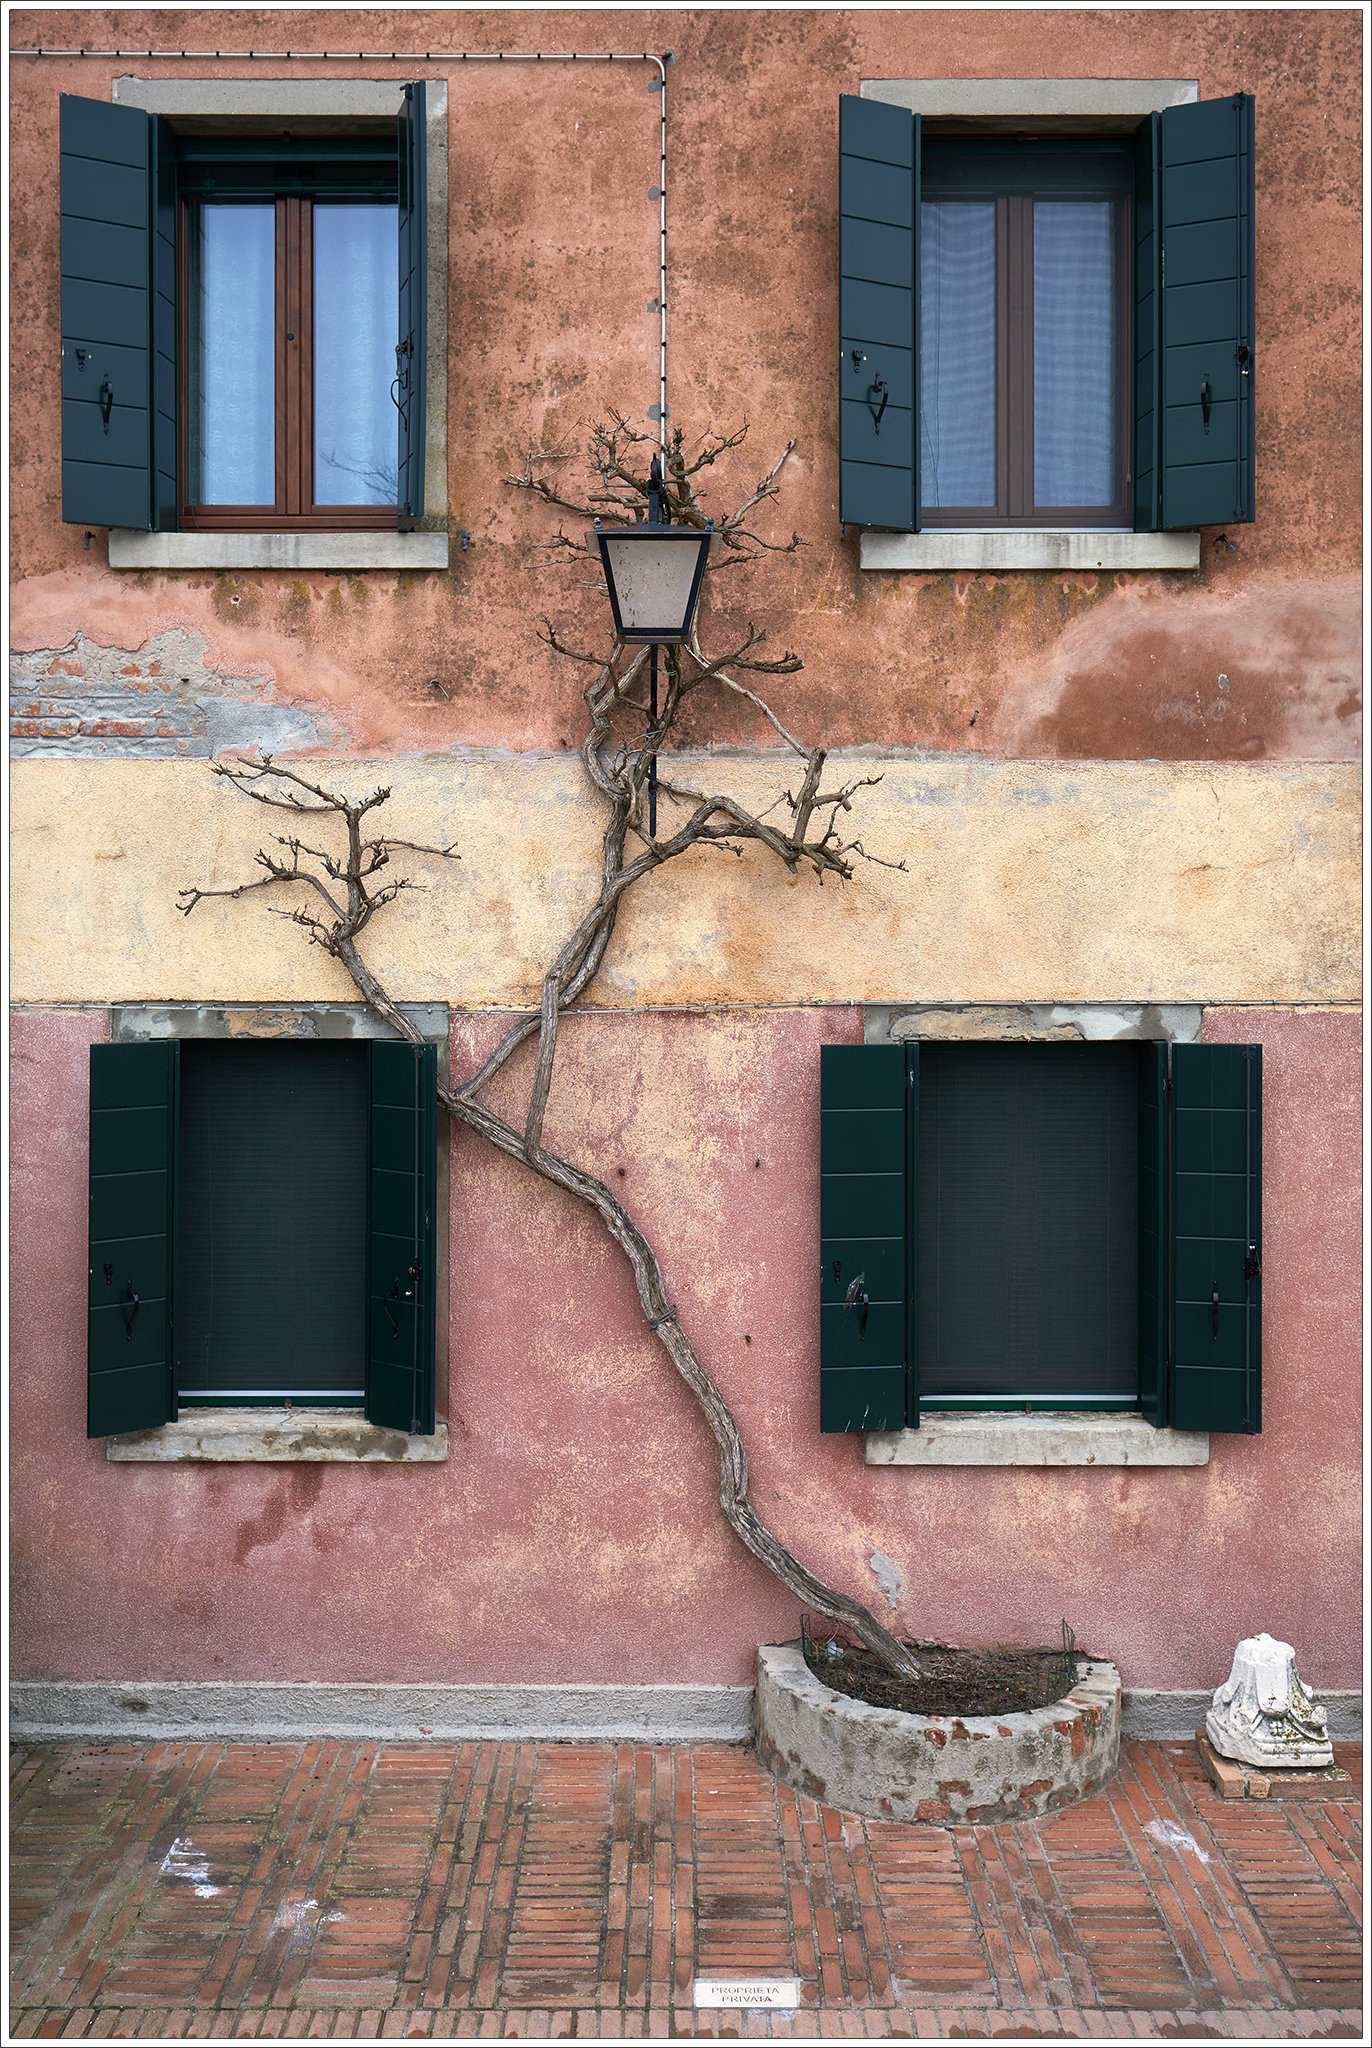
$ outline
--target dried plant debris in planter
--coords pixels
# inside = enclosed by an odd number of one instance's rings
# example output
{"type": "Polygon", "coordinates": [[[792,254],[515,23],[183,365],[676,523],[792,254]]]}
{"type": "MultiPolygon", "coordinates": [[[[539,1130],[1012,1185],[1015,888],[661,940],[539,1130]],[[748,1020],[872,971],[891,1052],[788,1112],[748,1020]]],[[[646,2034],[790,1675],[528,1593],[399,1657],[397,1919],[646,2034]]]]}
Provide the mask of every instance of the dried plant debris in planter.
{"type": "Polygon", "coordinates": [[[923,1672],[916,1681],[895,1676],[870,1652],[822,1620],[815,1628],[802,1616],[802,1648],[807,1665],[820,1680],[834,1690],[873,1705],[923,1716],[1001,1715],[1046,1707],[1070,1692],[1078,1674],[1075,1636],[1065,1621],[1061,1646],[1038,1649],[1003,1647],[964,1649],[937,1643],[912,1643],[923,1672]]]}

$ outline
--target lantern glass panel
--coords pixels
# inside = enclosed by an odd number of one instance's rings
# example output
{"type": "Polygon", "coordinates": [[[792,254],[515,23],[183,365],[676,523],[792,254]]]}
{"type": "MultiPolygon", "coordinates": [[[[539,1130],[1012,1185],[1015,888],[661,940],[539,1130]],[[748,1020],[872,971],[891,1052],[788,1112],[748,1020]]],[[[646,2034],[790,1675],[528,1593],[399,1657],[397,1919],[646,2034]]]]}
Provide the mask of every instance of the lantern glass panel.
{"type": "Polygon", "coordinates": [[[689,625],[689,608],[703,548],[708,546],[707,537],[694,531],[669,530],[660,537],[606,534],[601,538],[619,609],[623,635],[665,640],[681,638],[689,625]]]}

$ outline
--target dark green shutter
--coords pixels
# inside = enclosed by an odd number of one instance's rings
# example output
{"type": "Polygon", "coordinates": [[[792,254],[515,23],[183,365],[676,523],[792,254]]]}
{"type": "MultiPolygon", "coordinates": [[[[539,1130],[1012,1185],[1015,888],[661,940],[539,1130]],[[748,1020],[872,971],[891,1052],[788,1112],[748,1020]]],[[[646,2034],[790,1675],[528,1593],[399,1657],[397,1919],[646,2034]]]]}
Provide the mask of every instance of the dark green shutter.
{"type": "Polygon", "coordinates": [[[88,1332],[88,1436],[92,1438],[161,1425],[176,1418],[171,1322],[178,1043],[169,1041],[130,1046],[98,1044],[91,1047],[88,1332]]]}
{"type": "Polygon", "coordinates": [[[908,1326],[907,1220],[918,1048],[899,1045],[826,1045],[821,1048],[821,1232],[820,1353],[821,1431],[895,1430],[917,1422],[917,1401],[907,1388],[908,1326]]]}
{"type": "Polygon", "coordinates": [[[148,529],[175,521],[175,232],[171,161],[163,127],[140,109],[65,95],[60,100],[62,518],[69,523],[148,529]]]}
{"type": "Polygon", "coordinates": [[[912,533],[920,528],[918,413],[919,116],[883,102],[843,95],[840,100],[840,370],[840,520],[849,523],[912,533]]]}
{"type": "Polygon", "coordinates": [[[1156,225],[1159,139],[1159,117],[1155,114],[1142,124],[1135,142],[1134,216],[1133,469],[1133,519],[1136,530],[1157,530],[1158,521],[1160,409],[1158,389],[1161,360],[1159,340],[1159,242],[1156,225]]]}
{"type": "Polygon", "coordinates": [[[399,337],[397,349],[396,401],[399,413],[398,494],[401,528],[411,527],[423,516],[424,504],[425,376],[427,279],[426,158],[426,89],[423,82],[407,84],[398,123],[399,204],[399,337]]]}
{"type": "Polygon", "coordinates": [[[1254,102],[1243,94],[1168,108],[1152,116],[1139,148],[1151,157],[1151,234],[1139,219],[1137,304],[1140,326],[1136,365],[1136,423],[1147,446],[1136,452],[1136,525],[1164,530],[1248,522],[1254,519],[1253,349],[1254,102]],[[1150,365],[1145,340],[1156,348],[1150,365]]]}
{"type": "Polygon", "coordinates": [[[1138,1260],[1139,1400],[1143,1416],[1157,1427],[1166,1426],[1168,1414],[1169,1291],[1168,1160],[1169,1045],[1165,1042],[1147,1042],[1140,1047],[1141,1061],[1139,1107],[1138,1180],[1139,1248],[1138,1260]]]}
{"type": "Polygon", "coordinates": [[[1171,1423],[1179,1429],[1257,1433],[1260,1428],[1261,1168],[1261,1047],[1254,1045],[1176,1045],[1172,1053],[1171,1205],[1173,1286],[1171,1423]]]}
{"type": "Polygon", "coordinates": [[[433,1434],[435,1425],[436,1256],[437,1160],[437,1048],[378,1040],[370,1045],[368,1196],[367,1335],[365,1413],[372,1422],[411,1433],[433,1434]]]}

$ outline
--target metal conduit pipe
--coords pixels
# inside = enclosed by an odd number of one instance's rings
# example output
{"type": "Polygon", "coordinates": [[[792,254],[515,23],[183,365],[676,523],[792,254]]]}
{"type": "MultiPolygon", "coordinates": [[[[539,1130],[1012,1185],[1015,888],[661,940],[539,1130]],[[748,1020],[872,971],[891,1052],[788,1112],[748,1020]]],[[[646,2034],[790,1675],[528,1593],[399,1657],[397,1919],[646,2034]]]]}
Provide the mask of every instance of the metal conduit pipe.
{"type": "Polygon", "coordinates": [[[514,52],[270,50],[176,50],[40,46],[10,49],[9,58],[119,60],[322,61],[423,63],[650,63],[658,69],[648,89],[659,93],[659,182],[649,195],[657,200],[659,211],[659,289],[657,299],[659,322],[659,395],[656,409],[660,444],[665,453],[667,438],[667,64],[674,61],[674,52],[514,52]]]}

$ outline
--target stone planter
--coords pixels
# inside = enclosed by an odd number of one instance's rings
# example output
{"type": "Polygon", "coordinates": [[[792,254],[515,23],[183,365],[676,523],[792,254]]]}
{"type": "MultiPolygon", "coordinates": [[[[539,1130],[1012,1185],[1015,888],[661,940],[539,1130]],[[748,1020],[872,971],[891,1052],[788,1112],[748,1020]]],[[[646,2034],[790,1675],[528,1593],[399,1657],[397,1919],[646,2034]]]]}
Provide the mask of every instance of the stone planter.
{"type": "Polygon", "coordinates": [[[941,1824],[1030,1819],[1086,1797],[1108,1782],[1118,1765],[1121,1699],[1120,1677],[1111,1663],[1079,1658],[1077,1682],[1064,1698],[1040,1709],[996,1716],[920,1716],[867,1704],[830,1689],[809,1670],[798,1643],[759,1649],[756,1705],[758,1755],[777,1778],[819,1801],[874,1818],[941,1824]]]}

